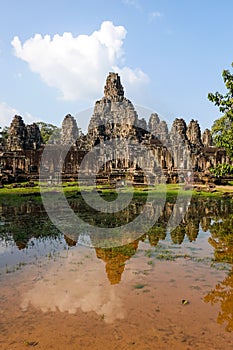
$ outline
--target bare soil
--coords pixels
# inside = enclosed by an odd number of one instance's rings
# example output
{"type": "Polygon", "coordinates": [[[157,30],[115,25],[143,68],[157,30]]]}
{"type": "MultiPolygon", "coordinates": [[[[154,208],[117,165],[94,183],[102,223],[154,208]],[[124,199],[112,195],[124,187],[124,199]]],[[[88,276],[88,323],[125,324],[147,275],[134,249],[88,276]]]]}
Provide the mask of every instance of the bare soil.
{"type": "Polygon", "coordinates": [[[27,266],[21,271],[0,276],[0,350],[19,350],[30,348],[49,350],[100,350],[104,349],[111,350],[119,349],[124,350],[151,350],[155,349],[168,350],[203,350],[229,350],[233,348],[232,333],[226,330],[227,323],[220,324],[218,318],[222,305],[206,303],[204,299],[207,294],[226,278],[226,272],[212,269],[207,265],[182,258],[172,261],[155,261],[152,265],[148,265],[148,258],[144,255],[128,261],[126,265],[119,284],[111,284],[107,278],[104,262],[96,259],[95,250],[83,249],[81,254],[78,249],[64,256],[49,262],[39,262],[38,265],[27,266]],[[188,300],[185,304],[181,300],[188,300]]]}

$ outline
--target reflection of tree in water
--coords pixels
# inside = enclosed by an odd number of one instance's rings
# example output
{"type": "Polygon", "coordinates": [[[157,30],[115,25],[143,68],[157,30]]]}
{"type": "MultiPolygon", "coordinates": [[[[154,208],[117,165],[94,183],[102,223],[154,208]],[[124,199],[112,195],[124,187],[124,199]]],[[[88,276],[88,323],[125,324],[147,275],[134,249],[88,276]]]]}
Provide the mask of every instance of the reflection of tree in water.
{"type": "MultiPolygon", "coordinates": [[[[211,236],[209,239],[209,243],[214,247],[214,251],[215,261],[222,262],[233,263],[233,215],[229,215],[226,219],[222,220],[223,221],[213,223],[210,228],[211,236]]],[[[212,305],[217,303],[221,303],[221,310],[218,315],[217,321],[222,325],[225,321],[227,324],[226,329],[229,331],[233,331],[233,269],[224,280],[224,281],[216,285],[215,289],[210,292],[204,299],[205,302],[210,302],[212,305]]]]}
{"type": "Polygon", "coordinates": [[[209,239],[209,243],[213,246],[215,250],[214,255],[215,253],[215,260],[217,261],[224,262],[233,263],[233,215],[228,215],[228,217],[223,220],[213,223],[210,228],[211,236],[209,239]]]}
{"type": "Polygon", "coordinates": [[[26,214],[20,211],[15,215],[10,214],[9,221],[6,225],[0,226],[0,233],[1,237],[5,239],[6,242],[13,240],[17,246],[19,250],[27,248],[29,242],[31,238],[42,239],[48,237],[55,239],[61,235],[58,229],[53,225],[45,214],[40,215],[40,212],[32,211],[30,212],[26,211],[26,214]]]}
{"type": "Polygon", "coordinates": [[[218,315],[217,320],[218,324],[222,324],[226,322],[226,330],[229,331],[233,331],[233,269],[230,274],[226,277],[224,281],[216,285],[215,289],[213,290],[205,296],[204,300],[205,302],[209,302],[213,305],[217,303],[221,303],[221,310],[218,315]]]}

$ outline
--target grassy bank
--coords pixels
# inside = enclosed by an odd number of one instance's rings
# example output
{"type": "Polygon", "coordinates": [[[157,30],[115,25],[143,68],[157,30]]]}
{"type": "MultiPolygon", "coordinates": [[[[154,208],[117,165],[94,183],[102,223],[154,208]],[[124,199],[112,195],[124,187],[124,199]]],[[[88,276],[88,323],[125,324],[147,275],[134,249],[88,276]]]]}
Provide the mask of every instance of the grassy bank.
{"type": "MultiPolygon", "coordinates": [[[[207,187],[203,185],[196,188],[187,188],[183,185],[175,184],[148,186],[141,185],[120,187],[117,190],[114,186],[107,184],[97,186],[97,190],[102,197],[107,200],[112,201],[117,198],[118,193],[125,194],[133,191],[134,198],[147,198],[148,193],[156,198],[164,198],[165,193],[167,200],[176,199],[177,195],[187,197],[187,196],[210,197],[233,197],[233,186],[217,186],[213,189],[210,192],[207,187]]],[[[13,204],[21,203],[29,200],[39,202],[41,201],[41,192],[55,194],[59,195],[59,192],[63,191],[67,198],[75,198],[80,196],[80,190],[91,193],[95,190],[93,186],[79,186],[75,183],[70,182],[68,183],[63,183],[62,187],[44,185],[40,187],[39,183],[35,183],[33,187],[28,187],[31,185],[25,183],[17,186],[14,184],[6,185],[0,189],[0,203],[13,204]]]]}

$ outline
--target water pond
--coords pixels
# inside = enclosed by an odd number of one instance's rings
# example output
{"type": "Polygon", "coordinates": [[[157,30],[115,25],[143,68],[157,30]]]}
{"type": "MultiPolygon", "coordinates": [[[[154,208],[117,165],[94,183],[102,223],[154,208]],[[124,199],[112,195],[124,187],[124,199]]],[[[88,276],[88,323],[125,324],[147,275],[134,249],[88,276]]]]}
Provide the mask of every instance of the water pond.
{"type": "Polygon", "coordinates": [[[141,350],[164,349],[182,350],[201,349],[233,349],[233,200],[226,198],[192,198],[185,208],[168,199],[162,207],[155,206],[146,213],[151,217],[157,213],[157,221],[147,230],[130,236],[122,227],[134,220],[143,210],[145,202],[139,199],[133,199],[127,209],[118,212],[113,210],[111,216],[91,210],[78,198],[69,198],[69,203],[74,212],[90,225],[97,227],[113,227],[121,244],[106,244],[106,236],[100,235],[97,241],[93,232],[84,231],[82,225],[72,232],[63,233],[54,226],[40,201],[28,198],[21,204],[11,205],[0,203],[0,349],[22,349],[27,348],[63,350],[84,349],[100,350],[104,349],[141,350]],[[170,230],[167,224],[176,211],[179,218],[179,225],[170,230]]]}

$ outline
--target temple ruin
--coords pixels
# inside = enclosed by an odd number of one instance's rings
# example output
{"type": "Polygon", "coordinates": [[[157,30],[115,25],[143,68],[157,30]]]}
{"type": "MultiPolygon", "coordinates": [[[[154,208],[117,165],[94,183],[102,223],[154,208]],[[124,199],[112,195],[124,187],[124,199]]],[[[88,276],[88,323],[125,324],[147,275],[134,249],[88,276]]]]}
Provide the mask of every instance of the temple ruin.
{"type": "Polygon", "coordinates": [[[51,177],[60,172],[65,179],[77,179],[79,172],[82,171],[84,177],[94,171],[98,178],[105,180],[126,178],[138,182],[144,182],[157,183],[162,177],[168,182],[177,182],[180,175],[192,171],[196,182],[213,167],[220,163],[229,162],[225,149],[214,147],[210,131],[206,129],[202,134],[198,121],[191,120],[188,126],[182,118],[175,119],[170,130],[165,121],[162,121],[156,113],[151,114],[148,124],[144,118],[140,119],[131,101],[124,96],[124,89],[117,73],[109,73],[104,90],[104,97],[95,103],[93,114],[86,134],[79,133],[78,126],[74,117],[70,115],[65,116],[62,126],[61,137],[56,143],[44,145],[42,139],[39,128],[37,124],[25,125],[21,116],[14,117],[9,129],[9,135],[5,143],[0,144],[0,182],[17,181],[21,179],[38,179],[40,175],[40,164],[42,155],[46,146],[48,158],[43,165],[46,169],[46,174],[51,177]],[[86,163],[80,167],[85,157],[86,163]]]}

